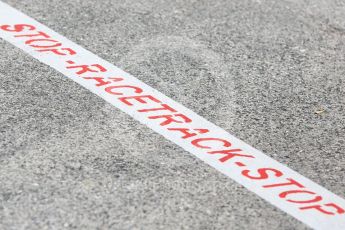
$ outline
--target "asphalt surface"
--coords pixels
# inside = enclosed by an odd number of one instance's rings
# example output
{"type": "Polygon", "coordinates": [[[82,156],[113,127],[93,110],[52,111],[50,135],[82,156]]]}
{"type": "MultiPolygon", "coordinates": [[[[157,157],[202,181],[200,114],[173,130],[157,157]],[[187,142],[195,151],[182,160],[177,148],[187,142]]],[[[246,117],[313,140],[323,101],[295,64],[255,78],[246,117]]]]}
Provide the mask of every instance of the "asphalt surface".
{"type": "MultiPolygon", "coordinates": [[[[345,197],[345,79],[345,1],[326,0],[312,1],[291,0],[181,1],[152,1],[132,0],[118,1],[62,0],[4,0],[7,3],[133,75],[277,160],[342,197],[345,197]]],[[[0,39],[0,112],[0,229],[262,229],[308,229],[305,225],[294,219],[154,132],[59,73],[0,39]]]]}

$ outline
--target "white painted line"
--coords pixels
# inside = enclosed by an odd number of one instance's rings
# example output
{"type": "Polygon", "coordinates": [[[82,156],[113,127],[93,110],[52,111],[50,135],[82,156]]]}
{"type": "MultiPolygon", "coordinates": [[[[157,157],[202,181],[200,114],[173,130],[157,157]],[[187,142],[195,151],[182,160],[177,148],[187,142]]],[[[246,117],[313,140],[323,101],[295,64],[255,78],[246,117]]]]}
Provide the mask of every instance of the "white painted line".
{"type": "Polygon", "coordinates": [[[313,228],[320,229],[345,230],[345,200],[276,161],[203,118],[127,73],[81,47],[36,21],[4,3],[0,2],[0,37],[18,47],[40,61],[52,67],[66,76],[83,86],[121,110],[183,148],[229,177],[236,181],[277,207],[313,228]]]}

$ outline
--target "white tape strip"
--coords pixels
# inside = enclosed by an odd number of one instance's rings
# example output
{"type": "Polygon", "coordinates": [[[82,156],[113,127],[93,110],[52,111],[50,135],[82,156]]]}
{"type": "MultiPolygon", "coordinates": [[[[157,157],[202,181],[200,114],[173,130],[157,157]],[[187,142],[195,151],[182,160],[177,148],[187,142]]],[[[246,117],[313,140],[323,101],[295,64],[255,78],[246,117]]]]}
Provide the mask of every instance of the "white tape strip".
{"type": "Polygon", "coordinates": [[[345,200],[276,161],[238,139],[176,102],[125,72],[60,35],[43,25],[6,4],[0,2],[0,36],[5,40],[20,48],[35,58],[48,65],[75,81],[134,118],[183,148],[256,194],[313,228],[320,229],[345,230],[345,200]]]}

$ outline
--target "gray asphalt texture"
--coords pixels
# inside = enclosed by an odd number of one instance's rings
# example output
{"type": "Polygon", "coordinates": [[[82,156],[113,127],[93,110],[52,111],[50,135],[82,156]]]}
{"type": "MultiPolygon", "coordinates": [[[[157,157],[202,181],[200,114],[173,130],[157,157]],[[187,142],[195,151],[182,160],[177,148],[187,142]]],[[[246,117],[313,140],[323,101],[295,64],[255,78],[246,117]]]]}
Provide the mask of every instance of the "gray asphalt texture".
{"type": "MultiPolygon", "coordinates": [[[[174,1],[112,0],[48,0],[4,0],[9,4],[133,75],[277,160],[339,195],[345,198],[345,79],[345,1],[325,0],[312,1],[292,0],[238,0],[234,1],[182,0],[174,1]]],[[[308,229],[305,225],[286,214],[154,132],[59,73],[0,39],[0,112],[0,229],[243,229],[308,229]]]]}

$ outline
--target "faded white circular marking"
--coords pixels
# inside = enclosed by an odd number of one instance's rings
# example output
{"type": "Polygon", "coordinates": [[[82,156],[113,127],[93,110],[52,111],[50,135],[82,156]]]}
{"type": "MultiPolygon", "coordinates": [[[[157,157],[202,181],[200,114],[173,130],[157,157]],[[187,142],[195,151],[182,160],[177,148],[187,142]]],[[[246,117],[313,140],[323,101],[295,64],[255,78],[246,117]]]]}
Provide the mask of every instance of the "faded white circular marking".
{"type": "Polygon", "coordinates": [[[233,121],[234,103],[234,82],[232,78],[229,74],[228,68],[222,59],[220,55],[216,53],[200,42],[183,37],[171,36],[159,37],[149,40],[145,40],[133,47],[129,53],[121,59],[118,65],[149,85],[208,119],[219,124],[226,124],[225,127],[230,127],[233,121]]]}

